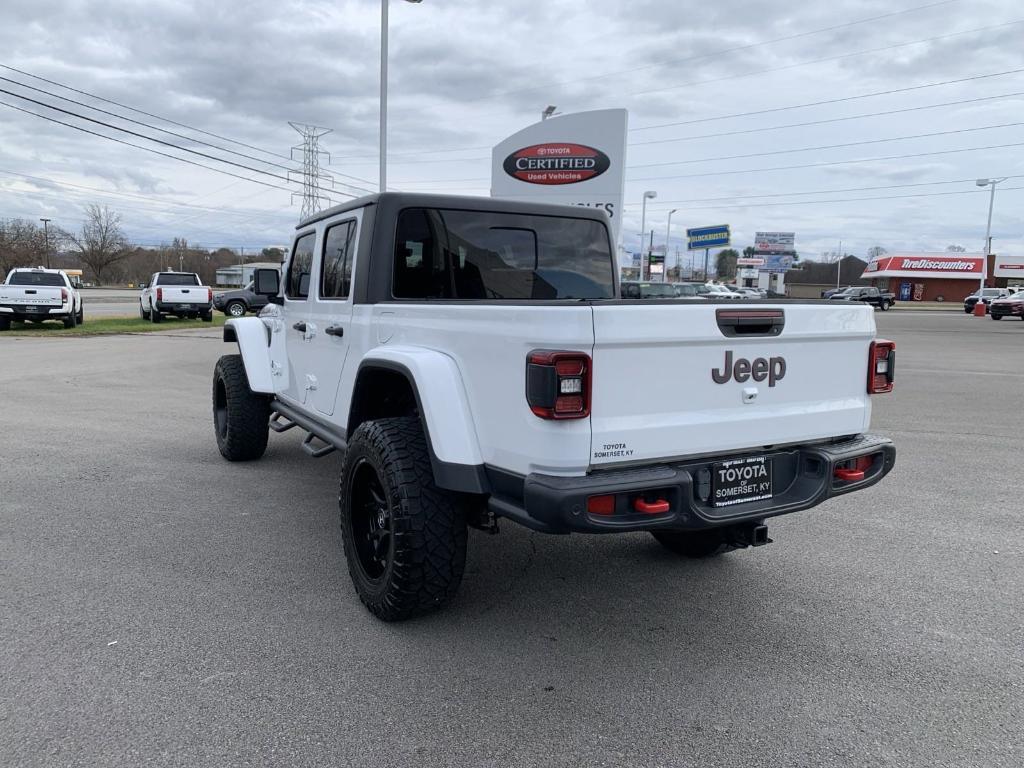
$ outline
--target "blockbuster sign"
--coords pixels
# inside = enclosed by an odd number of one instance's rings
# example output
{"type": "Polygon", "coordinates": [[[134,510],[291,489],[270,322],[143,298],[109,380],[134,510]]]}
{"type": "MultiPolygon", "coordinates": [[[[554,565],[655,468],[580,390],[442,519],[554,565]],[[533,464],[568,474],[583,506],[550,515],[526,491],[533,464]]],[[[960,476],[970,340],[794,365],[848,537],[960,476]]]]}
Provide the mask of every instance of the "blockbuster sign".
{"type": "Polygon", "coordinates": [[[628,113],[626,109],[610,109],[555,116],[529,126],[499,143],[492,151],[491,196],[533,202],[576,205],[603,210],[610,217],[613,246],[619,241],[624,192],[624,170],[628,113]]]}
{"type": "Polygon", "coordinates": [[[715,247],[724,247],[730,244],[731,235],[729,225],[713,226],[687,229],[688,250],[696,250],[715,247]]]}

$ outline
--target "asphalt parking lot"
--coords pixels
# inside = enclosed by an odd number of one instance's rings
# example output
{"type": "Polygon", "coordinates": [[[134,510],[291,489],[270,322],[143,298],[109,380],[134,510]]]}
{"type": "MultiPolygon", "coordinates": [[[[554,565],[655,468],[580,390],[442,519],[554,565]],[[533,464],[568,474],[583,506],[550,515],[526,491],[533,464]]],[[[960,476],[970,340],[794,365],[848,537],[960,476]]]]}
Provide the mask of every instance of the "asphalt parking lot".
{"type": "Polygon", "coordinates": [[[338,456],[313,461],[299,451],[299,434],[274,435],[262,462],[230,466],[217,454],[209,412],[210,373],[217,356],[231,352],[214,331],[94,338],[0,338],[3,452],[0,467],[0,630],[4,639],[0,680],[0,766],[519,766],[1019,766],[1024,763],[1024,497],[1021,486],[1024,445],[1024,322],[910,311],[877,315],[881,334],[898,342],[897,391],[875,399],[874,428],[898,441],[897,468],[882,485],[770,523],[773,545],[704,562],[678,561],[645,535],[546,537],[504,523],[499,537],[472,532],[466,578],[451,609],[401,625],[382,625],[362,608],[348,580],[337,525],[338,456]]]}

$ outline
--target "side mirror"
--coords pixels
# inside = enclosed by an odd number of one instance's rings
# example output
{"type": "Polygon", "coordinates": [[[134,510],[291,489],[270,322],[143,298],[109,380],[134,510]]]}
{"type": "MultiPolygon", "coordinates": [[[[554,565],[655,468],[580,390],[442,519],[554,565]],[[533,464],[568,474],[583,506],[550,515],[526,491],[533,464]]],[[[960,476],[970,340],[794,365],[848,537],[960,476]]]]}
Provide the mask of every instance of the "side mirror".
{"type": "Polygon", "coordinates": [[[271,303],[280,303],[276,300],[280,291],[280,273],[275,269],[255,269],[253,275],[253,292],[258,295],[266,296],[271,303]]]}
{"type": "Polygon", "coordinates": [[[140,283],[139,286],[140,289],[146,289],[148,286],[148,284],[146,283],[140,283]]]}

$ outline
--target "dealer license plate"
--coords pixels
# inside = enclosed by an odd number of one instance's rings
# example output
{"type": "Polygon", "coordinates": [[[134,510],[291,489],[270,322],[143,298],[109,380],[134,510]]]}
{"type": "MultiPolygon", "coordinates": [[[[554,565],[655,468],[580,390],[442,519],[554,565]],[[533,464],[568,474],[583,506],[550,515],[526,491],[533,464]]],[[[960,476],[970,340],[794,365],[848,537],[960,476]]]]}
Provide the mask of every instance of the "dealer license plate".
{"type": "Polygon", "coordinates": [[[772,498],[773,493],[772,470],[772,459],[761,456],[736,459],[714,464],[712,468],[712,502],[714,506],[719,507],[772,498]]]}
{"type": "Polygon", "coordinates": [[[43,310],[40,306],[32,305],[27,305],[26,307],[26,311],[29,312],[39,312],[43,310]]]}
{"type": "Polygon", "coordinates": [[[179,304],[178,307],[179,310],[187,310],[192,309],[192,306],[188,304],[179,304]]]}

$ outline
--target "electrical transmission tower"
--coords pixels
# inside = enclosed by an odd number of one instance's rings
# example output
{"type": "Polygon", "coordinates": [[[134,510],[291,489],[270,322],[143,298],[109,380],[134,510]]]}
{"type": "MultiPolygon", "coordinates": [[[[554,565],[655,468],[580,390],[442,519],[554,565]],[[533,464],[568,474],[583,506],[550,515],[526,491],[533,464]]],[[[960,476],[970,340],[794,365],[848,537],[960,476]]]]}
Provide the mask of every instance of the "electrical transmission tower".
{"type": "Polygon", "coordinates": [[[329,183],[333,189],[334,182],[333,177],[320,171],[320,155],[325,154],[330,162],[330,153],[319,149],[319,139],[332,131],[332,129],[288,121],[290,125],[302,136],[302,143],[292,148],[291,155],[294,161],[296,151],[302,151],[302,169],[288,172],[289,179],[293,173],[301,173],[302,193],[302,204],[300,214],[300,220],[322,210],[325,202],[329,207],[331,199],[321,194],[323,182],[329,183]]]}

